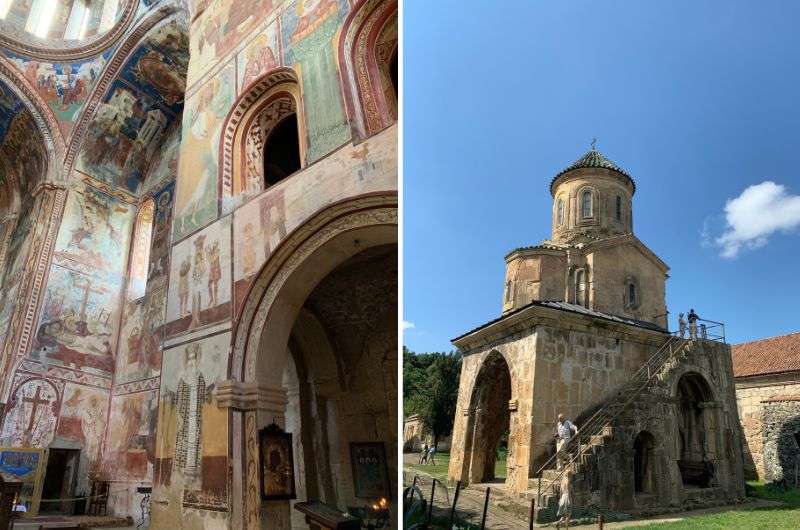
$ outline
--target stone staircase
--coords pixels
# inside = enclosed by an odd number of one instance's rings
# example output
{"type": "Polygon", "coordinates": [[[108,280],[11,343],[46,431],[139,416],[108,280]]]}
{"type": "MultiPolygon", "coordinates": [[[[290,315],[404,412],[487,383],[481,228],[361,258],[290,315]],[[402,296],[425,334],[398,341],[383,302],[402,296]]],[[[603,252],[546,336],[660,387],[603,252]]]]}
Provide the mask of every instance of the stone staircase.
{"type": "Polygon", "coordinates": [[[574,476],[579,476],[597,463],[598,453],[613,435],[613,424],[620,414],[631,408],[639,397],[651,387],[666,379],[675,367],[685,359],[695,343],[695,339],[685,339],[672,335],[631,378],[610,398],[606,401],[585,421],[576,435],[559,451],[548,460],[536,473],[537,478],[529,479],[528,490],[519,495],[528,501],[536,499],[536,522],[554,521],[560,492],[560,483],[564,474],[568,471],[574,476]],[[559,459],[566,463],[561,470],[557,469],[556,463],[559,459]]]}

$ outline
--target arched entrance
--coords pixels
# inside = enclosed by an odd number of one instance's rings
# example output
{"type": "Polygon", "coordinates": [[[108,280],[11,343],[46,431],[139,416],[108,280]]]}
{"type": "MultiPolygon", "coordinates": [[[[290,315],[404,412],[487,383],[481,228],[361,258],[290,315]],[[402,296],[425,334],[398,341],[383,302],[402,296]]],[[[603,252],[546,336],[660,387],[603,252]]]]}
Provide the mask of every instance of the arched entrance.
{"type": "Polygon", "coordinates": [[[646,431],[641,431],[636,437],[634,441],[634,489],[635,493],[652,493],[656,492],[655,454],[656,441],[653,435],[646,431]]]}
{"type": "Polygon", "coordinates": [[[684,486],[708,486],[711,480],[713,455],[711,441],[714,428],[714,419],[710,412],[713,401],[713,394],[709,385],[704,377],[698,373],[690,372],[683,375],[679,380],[677,386],[676,403],[678,410],[677,418],[680,448],[678,464],[684,486]]]}
{"type": "Polygon", "coordinates": [[[474,421],[469,478],[470,482],[483,482],[504,481],[507,477],[506,464],[508,452],[508,440],[510,428],[510,417],[509,402],[511,398],[511,378],[508,364],[500,353],[493,351],[483,362],[478,374],[473,391],[472,406],[474,413],[474,421]]]}
{"type": "Polygon", "coordinates": [[[395,505],[393,478],[396,474],[396,431],[397,257],[396,196],[371,196],[340,203],[322,212],[286,238],[261,271],[245,301],[234,338],[231,373],[234,380],[222,383],[222,403],[234,409],[234,431],[240,433],[242,444],[233,439],[234,507],[243,505],[242,528],[261,528],[264,523],[270,528],[304,527],[304,521],[293,514],[289,500],[262,500],[257,432],[274,422],[293,435],[295,484],[298,499],[317,499],[340,509],[365,506],[385,496],[395,505]],[[364,483],[364,460],[358,456],[364,449],[379,461],[376,468],[386,479],[364,483]]]}

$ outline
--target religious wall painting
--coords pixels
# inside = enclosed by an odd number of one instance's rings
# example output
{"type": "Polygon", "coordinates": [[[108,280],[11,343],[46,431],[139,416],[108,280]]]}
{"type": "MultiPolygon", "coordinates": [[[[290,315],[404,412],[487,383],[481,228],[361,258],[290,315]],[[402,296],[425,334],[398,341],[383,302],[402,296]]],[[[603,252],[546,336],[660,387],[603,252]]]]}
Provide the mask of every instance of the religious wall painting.
{"type": "Polygon", "coordinates": [[[88,130],[78,158],[77,169],[98,179],[130,192],[138,192],[149,163],[159,152],[164,133],[177,114],[157,98],[138,90],[121,78],[112,83],[105,101],[100,104],[92,124],[88,130]]]}
{"type": "Polygon", "coordinates": [[[131,230],[135,213],[135,207],[90,186],[75,189],[69,195],[54,254],[55,262],[66,267],[105,277],[109,282],[122,284],[127,260],[131,230]]]}
{"type": "Polygon", "coordinates": [[[136,300],[130,300],[126,302],[120,332],[119,346],[117,350],[115,380],[115,384],[122,384],[157,377],[160,373],[162,356],[160,343],[163,337],[162,327],[164,320],[166,305],[166,285],[161,288],[147,292],[145,296],[136,300]]]}
{"type": "Polygon", "coordinates": [[[168,276],[170,232],[175,186],[174,179],[154,194],[155,212],[153,222],[152,239],[147,280],[147,291],[158,289],[165,286],[168,276]]]}
{"type": "Polygon", "coordinates": [[[155,437],[158,415],[158,390],[149,391],[113,396],[111,400],[110,415],[110,423],[114,427],[108,431],[105,454],[106,463],[105,468],[112,473],[115,479],[121,480],[152,481],[155,462],[155,437]]]}
{"type": "Polygon", "coordinates": [[[19,101],[13,93],[0,80],[0,146],[6,155],[6,160],[17,177],[20,194],[24,196],[32,192],[38,183],[43,181],[46,177],[48,154],[36,122],[31,112],[21,106],[13,108],[8,106],[19,101]]]}
{"type": "Polygon", "coordinates": [[[266,14],[273,10],[273,0],[243,0],[236,2],[209,2],[203,13],[192,23],[192,34],[197,36],[191,41],[191,52],[192,60],[189,66],[188,79],[189,87],[198,80],[215,64],[229,53],[263,21],[266,14]]]}
{"type": "Polygon", "coordinates": [[[305,122],[307,133],[307,163],[311,163],[350,140],[350,126],[344,111],[337,64],[334,50],[338,49],[337,37],[341,24],[350,8],[346,0],[298,0],[284,11],[281,26],[285,64],[292,65],[299,75],[302,87],[305,122]]]}
{"type": "Polygon", "coordinates": [[[9,58],[18,68],[26,79],[52,110],[64,136],[68,137],[72,129],[76,116],[87,100],[91,91],[114,50],[108,50],[99,56],[73,63],[51,63],[23,57],[10,52],[6,52],[9,58]]]}
{"type": "Polygon", "coordinates": [[[63,393],[64,385],[63,381],[46,379],[18,372],[14,378],[14,386],[7,405],[5,418],[0,435],[0,446],[47,448],[54,437],[63,393]]]}
{"type": "Polygon", "coordinates": [[[259,458],[261,489],[261,500],[287,500],[296,498],[296,492],[294,470],[294,459],[292,439],[292,433],[286,433],[276,424],[272,424],[259,431],[259,458]]]}
{"type": "Polygon", "coordinates": [[[171,375],[162,380],[159,408],[159,419],[155,487],[171,487],[182,499],[183,506],[211,511],[227,511],[228,414],[226,409],[219,408],[213,395],[216,383],[226,378],[231,333],[227,332],[165,350],[163,372],[171,375]]]}
{"type": "Polygon", "coordinates": [[[120,287],[119,283],[108,283],[105,278],[52,264],[38,327],[29,357],[46,365],[60,366],[109,377],[113,374],[117,323],[118,319],[120,287]]]}
{"type": "Polygon", "coordinates": [[[181,111],[186,87],[186,73],[189,61],[188,46],[188,35],[174,24],[165,24],[152,31],[147,38],[133,53],[119,75],[139,91],[159,100],[175,115],[181,111]]]}
{"type": "Polygon", "coordinates": [[[234,66],[232,61],[188,99],[184,113],[179,171],[176,190],[175,219],[173,230],[174,239],[178,240],[195,231],[217,217],[218,177],[218,157],[220,133],[223,121],[227,115],[233,103],[235,95],[235,87],[234,66]]]}
{"type": "Polygon", "coordinates": [[[173,247],[170,274],[166,334],[171,335],[230,318],[231,282],[230,267],[222,265],[230,263],[231,216],[227,216],[193,236],[182,241],[173,247]]]}
{"type": "Polygon", "coordinates": [[[234,212],[234,285],[236,313],[244,301],[253,279],[283,239],[307,219],[326,207],[346,198],[371,193],[396,189],[397,162],[396,137],[391,131],[385,131],[356,146],[348,145],[322,160],[302,170],[277,186],[269,188],[234,212]]]}
{"type": "Polygon", "coordinates": [[[355,497],[373,499],[387,498],[391,496],[390,485],[385,447],[384,442],[350,442],[350,455],[355,493],[355,497]]]}
{"type": "Polygon", "coordinates": [[[277,34],[277,21],[272,21],[266,29],[250,41],[245,48],[240,51],[237,56],[239,81],[238,85],[240,94],[254,81],[263,74],[280,66],[280,53],[277,34]]]}
{"type": "Polygon", "coordinates": [[[96,388],[89,386],[67,383],[64,392],[64,398],[61,405],[60,417],[58,422],[57,435],[60,439],[78,442],[84,455],[90,463],[98,463],[104,435],[106,431],[106,424],[109,396],[108,390],[96,388]]]}

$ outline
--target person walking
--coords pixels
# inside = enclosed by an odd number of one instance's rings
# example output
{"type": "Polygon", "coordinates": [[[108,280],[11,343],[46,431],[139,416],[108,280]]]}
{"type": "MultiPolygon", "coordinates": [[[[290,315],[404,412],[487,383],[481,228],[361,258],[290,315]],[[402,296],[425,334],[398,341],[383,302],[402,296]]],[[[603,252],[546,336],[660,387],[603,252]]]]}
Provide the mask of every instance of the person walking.
{"type": "MultiPolygon", "coordinates": [[[[558,453],[572,437],[575,434],[577,434],[577,428],[573,423],[566,419],[563,414],[558,414],[558,423],[557,423],[555,436],[556,440],[556,449],[558,453]]],[[[561,469],[566,460],[566,456],[562,455],[557,458],[557,469],[561,469]]]]}
{"type": "Polygon", "coordinates": [[[428,453],[429,447],[427,443],[426,442],[423,446],[422,450],[419,457],[419,464],[422,465],[426,463],[427,463],[428,453]]]}
{"type": "Polygon", "coordinates": [[[429,450],[428,455],[428,463],[433,465],[437,464],[435,462],[436,444],[432,444],[429,450]]]}
{"type": "Polygon", "coordinates": [[[560,483],[560,495],[558,504],[556,528],[569,528],[571,521],[573,490],[572,492],[571,472],[567,472],[563,474],[560,483]]]}

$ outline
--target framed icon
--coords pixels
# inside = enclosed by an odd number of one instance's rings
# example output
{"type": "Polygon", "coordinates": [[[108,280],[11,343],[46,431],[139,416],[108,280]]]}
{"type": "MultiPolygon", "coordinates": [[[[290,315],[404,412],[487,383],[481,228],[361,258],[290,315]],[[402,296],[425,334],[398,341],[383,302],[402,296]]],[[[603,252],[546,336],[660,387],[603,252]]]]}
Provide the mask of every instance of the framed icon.
{"type": "Polygon", "coordinates": [[[284,432],[279,426],[274,423],[259,431],[260,476],[262,500],[279,500],[296,499],[293,453],[292,434],[284,432]]]}
{"type": "Polygon", "coordinates": [[[355,497],[374,499],[390,496],[388,470],[386,458],[385,446],[384,442],[351,442],[350,451],[355,493],[355,497]]]}

